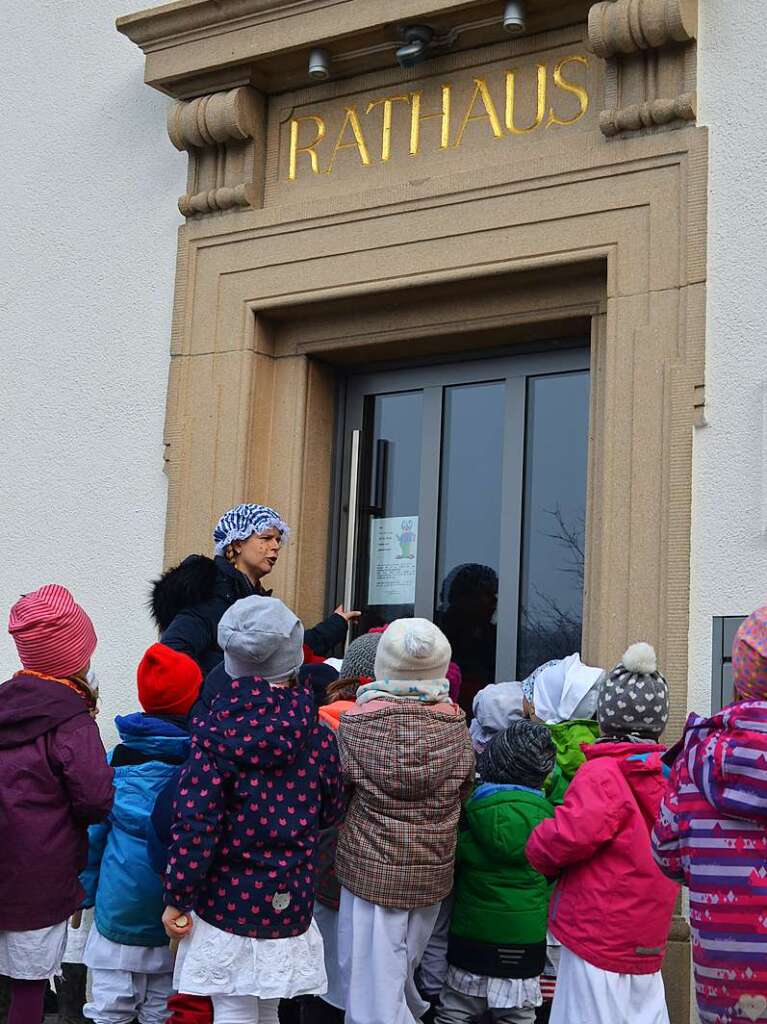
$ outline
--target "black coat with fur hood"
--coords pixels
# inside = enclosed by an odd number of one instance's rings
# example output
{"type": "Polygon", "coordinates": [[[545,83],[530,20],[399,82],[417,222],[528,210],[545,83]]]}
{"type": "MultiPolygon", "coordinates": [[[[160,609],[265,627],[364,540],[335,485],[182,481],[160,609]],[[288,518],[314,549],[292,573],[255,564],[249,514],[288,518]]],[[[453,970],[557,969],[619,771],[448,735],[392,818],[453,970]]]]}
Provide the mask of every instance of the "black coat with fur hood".
{"type": "MultiPolygon", "coordinates": [[[[151,611],[160,632],[160,641],[171,648],[190,655],[205,674],[222,661],[223,656],[217,641],[218,624],[225,611],[237,600],[254,594],[271,595],[259,585],[254,586],[246,576],[237,570],[222,555],[211,559],[202,555],[190,555],[177,566],[169,570],[152,584],[151,611]]],[[[318,656],[329,655],[333,648],[345,639],[347,623],[336,613],[306,632],[304,642],[318,656]]]]}

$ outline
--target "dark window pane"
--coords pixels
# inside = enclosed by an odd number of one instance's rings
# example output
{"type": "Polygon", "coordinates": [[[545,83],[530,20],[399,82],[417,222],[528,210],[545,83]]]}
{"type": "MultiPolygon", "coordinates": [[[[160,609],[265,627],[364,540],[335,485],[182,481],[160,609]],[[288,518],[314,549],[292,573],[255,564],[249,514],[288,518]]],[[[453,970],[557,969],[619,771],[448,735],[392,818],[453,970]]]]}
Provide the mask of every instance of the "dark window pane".
{"type": "Polygon", "coordinates": [[[366,486],[369,493],[363,497],[363,504],[369,508],[369,520],[364,536],[366,556],[363,584],[366,610],[364,628],[389,622],[396,618],[413,616],[414,609],[419,502],[423,395],[422,390],[375,396],[372,400],[372,427],[367,458],[370,471],[366,486]]]}
{"type": "Polygon", "coordinates": [[[504,381],[448,387],[444,397],[437,563],[436,620],[450,640],[454,659],[462,670],[461,705],[470,712],[473,697],[478,689],[495,680],[496,634],[495,614],[497,606],[505,394],[504,381]]]}
{"type": "Polygon", "coordinates": [[[527,409],[518,658],[518,676],[521,680],[534,668],[547,660],[580,651],[582,626],[589,401],[589,373],[583,372],[530,377],[527,387],[527,409]]]}

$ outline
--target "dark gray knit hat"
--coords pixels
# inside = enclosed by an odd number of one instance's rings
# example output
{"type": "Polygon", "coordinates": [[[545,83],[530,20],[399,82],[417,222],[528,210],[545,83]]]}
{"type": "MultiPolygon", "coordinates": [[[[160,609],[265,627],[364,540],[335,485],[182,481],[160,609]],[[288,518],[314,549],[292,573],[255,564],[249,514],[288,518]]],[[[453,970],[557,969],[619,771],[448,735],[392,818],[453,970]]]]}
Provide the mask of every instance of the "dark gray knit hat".
{"type": "Polygon", "coordinates": [[[605,674],[600,682],[597,715],[600,730],[604,736],[609,737],[657,739],[665,729],[669,715],[669,692],[666,680],[657,668],[657,658],[654,650],[648,643],[636,643],[628,649],[619,663],[610,672],[605,674]]]}
{"type": "Polygon", "coordinates": [[[377,649],[383,633],[367,633],[354,640],[350,645],[343,660],[340,671],[340,679],[356,678],[363,676],[374,680],[375,674],[374,668],[377,649]]]}
{"type": "Polygon", "coordinates": [[[546,778],[553,771],[556,751],[549,729],[543,725],[522,719],[512,722],[506,729],[495,736],[480,755],[477,764],[479,774],[483,782],[514,784],[536,788],[541,788],[546,778]]]}

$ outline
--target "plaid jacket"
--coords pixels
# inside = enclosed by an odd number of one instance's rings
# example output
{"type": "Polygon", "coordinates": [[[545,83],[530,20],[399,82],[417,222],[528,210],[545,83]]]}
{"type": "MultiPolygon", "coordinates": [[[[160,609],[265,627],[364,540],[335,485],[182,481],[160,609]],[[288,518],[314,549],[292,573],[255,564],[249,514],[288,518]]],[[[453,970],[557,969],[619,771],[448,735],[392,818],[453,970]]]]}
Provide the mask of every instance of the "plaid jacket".
{"type": "Polygon", "coordinates": [[[463,711],[451,705],[430,705],[393,699],[375,701],[342,715],[338,736],[343,774],[352,791],[347,816],[339,831],[336,868],[340,883],[356,896],[388,908],[412,909],[437,903],[448,895],[452,887],[457,828],[462,802],[472,792],[476,763],[463,711]]]}

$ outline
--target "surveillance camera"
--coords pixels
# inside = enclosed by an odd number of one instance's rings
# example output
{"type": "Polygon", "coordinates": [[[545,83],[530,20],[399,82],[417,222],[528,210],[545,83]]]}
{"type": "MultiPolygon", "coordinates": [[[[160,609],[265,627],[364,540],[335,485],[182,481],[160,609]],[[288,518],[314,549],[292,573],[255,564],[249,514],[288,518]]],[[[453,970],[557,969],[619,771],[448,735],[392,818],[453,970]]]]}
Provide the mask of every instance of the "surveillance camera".
{"type": "Polygon", "coordinates": [[[409,68],[417,65],[428,59],[430,46],[434,36],[434,30],[428,26],[420,25],[410,25],[401,30],[405,43],[396,50],[395,57],[399,65],[403,68],[409,68]]]}

